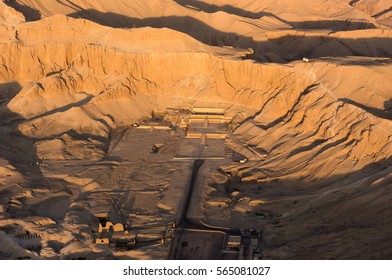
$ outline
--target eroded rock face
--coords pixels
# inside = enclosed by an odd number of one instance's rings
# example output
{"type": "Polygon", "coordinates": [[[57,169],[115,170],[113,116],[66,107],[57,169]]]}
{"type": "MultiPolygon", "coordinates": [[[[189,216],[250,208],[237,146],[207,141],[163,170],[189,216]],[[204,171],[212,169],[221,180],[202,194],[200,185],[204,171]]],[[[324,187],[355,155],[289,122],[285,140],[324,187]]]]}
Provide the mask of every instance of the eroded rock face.
{"type": "Polygon", "coordinates": [[[0,19],[3,23],[12,24],[23,22],[25,21],[25,18],[22,13],[21,13],[6,4],[9,4],[7,0],[5,4],[4,1],[1,1],[0,4],[0,19]]]}
{"type": "MultiPolygon", "coordinates": [[[[371,219],[379,221],[373,231],[382,232],[391,222],[387,214],[390,181],[392,148],[391,100],[392,76],[392,32],[386,27],[387,19],[380,21],[377,14],[384,19],[387,15],[383,1],[357,1],[353,6],[337,4],[333,1],[316,1],[312,7],[304,11],[304,1],[236,1],[235,6],[223,1],[143,1],[138,7],[116,6],[110,1],[72,1],[72,5],[65,6],[57,1],[43,9],[38,4],[42,1],[17,1],[12,5],[0,2],[0,109],[0,156],[3,151],[5,166],[0,169],[0,183],[2,187],[23,182],[23,176],[31,177],[32,182],[45,174],[39,164],[45,159],[60,161],[70,159],[97,160],[105,158],[112,131],[130,125],[156,111],[164,111],[168,108],[191,108],[195,102],[217,102],[225,105],[236,122],[226,144],[234,151],[246,155],[251,161],[242,166],[221,167],[229,176],[214,174],[205,179],[209,182],[204,214],[210,222],[228,226],[234,214],[258,210],[265,221],[266,258],[301,258],[318,257],[328,240],[339,236],[347,241],[356,227],[370,234],[369,224],[360,221],[371,219]],[[302,248],[311,239],[316,252],[302,248]],[[326,13],[322,15],[313,7],[319,4],[326,13]],[[228,202],[225,191],[236,195],[228,202]],[[367,216],[362,213],[364,207],[372,209],[367,216]],[[332,22],[330,14],[339,14],[332,22]]],[[[360,253],[345,253],[346,247],[340,243],[327,257],[344,258],[359,257],[360,253]]],[[[20,200],[16,193],[23,189],[22,183],[11,195],[16,213],[25,213],[28,209],[19,206],[20,200]]],[[[385,248],[384,235],[378,234],[360,241],[377,244],[374,248],[385,248]]],[[[47,247],[47,255],[55,258],[66,242],[47,247]]],[[[61,202],[72,204],[71,191],[61,189],[61,202]]],[[[37,195],[31,202],[42,213],[41,196],[37,195]]],[[[169,213],[172,205],[160,202],[158,208],[169,213]]],[[[14,244],[11,239],[7,244],[12,250],[14,244]]],[[[6,213],[7,202],[1,205],[6,213]]],[[[90,220],[83,211],[83,220],[90,220]]],[[[391,255],[387,252],[376,259],[391,255]]],[[[371,249],[367,257],[376,252],[371,249]]]]}
{"type": "Polygon", "coordinates": [[[392,17],[391,2],[389,1],[376,1],[364,0],[360,0],[358,1],[351,1],[349,2],[354,8],[364,12],[372,17],[379,23],[389,27],[390,28],[392,24],[392,17]]]}
{"type": "MultiPolygon", "coordinates": [[[[352,129],[357,130],[359,138],[366,130],[370,138],[381,143],[361,143],[372,147],[370,154],[379,149],[381,144],[386,142],[390,134],[384,135],[390,124],[384,115],[379,116],[366,107],[382,112],[388,99],[388,88],[381,83],[369,84],[358,78],[371,75],[373,80],[389,81],[388,65],[378,67],[382,71],[375,71],[359,66],[350,67],[327,61],[312,62],[311,64],[295,63],[289,66],[273,64],[259,64],[234,58],[241,54],[233,50],[230,59],[220,56],[216,49],[197,43],[186,37],[185,50],[177,52],[172,47],[157,49],[154,45],[136,53],[131,44],[127,49],[114,49],[116,32],[128,36],[129,42],[133,36],[139,37],[139,31],[147,35],[145,41],[154,40],[154,34],[160,38],[158,30],[119,31],[101,27],[108,33],[115,33],[107,37],[101,35],[92,45],[90,35],[95,30],[102,34],[100,26],[81,20],[75,20],[60,16],[45,20],[44,28],[34,23],[18,26],[19,42],[3,44],[4,54],[2,58],[4,77],[8,81],[22,80],[25,84],[18,94],[1,107],[4,122],[20,119],[18,130],[24,135],[34,138],[55,138],[71,130],[79,134],[87,133],[98,137],[107,138],[110,129],[122,125],[128,125],[155,109],[163,110],[180,100],[217,101],[243,106],[261,112],[253,117],[253,123],[246,123],[238,130],[243,137],[255,122],[260,129],[249,133],[256,145],[263,143],[265,150],[270,150],[283,135],[288,136],[289,127],[294,127],[292,138],[300,137],[297,132],[313,134],[314,139],[306,137],[309,143],[330,141],[334,138],[345,139],[356,147],[352,129]],[[61,38],[75,36],[81,23],[87,38],[78,37],[80,42],[67,42],[61,38]],[[58,26],[67,26],[69,34],[62,28],[63,36],[48,42],[51,34],[58,34],[58,26]],[[31,31],[39,29],[48,38],[41,41],[31,37],[33,33],[38,39],[40,33],[31,31]],[[282,136],[271,137],[280,126],[282,136]],[[190,52],[192,48],[200,49],[198,53],[190,52]],[[267,140],[263,139],[265,134],[270,136],[267,140]],[[355,69],[356,76],[349,73],[355,69]],[[368,130],[373,126],[382,128],[368,130]],[[381,137],[372,137],[375,132],[381,137]],[[76,118],[78,122],[68,121],[76,118]],[[46,34],[41,28],[48,29],[46,34]],[[353,129],[349,123],[355,124],[353,129]]],[[[168,34],[182,38],[183,35],[165,30],[168,34]]],[[[387,157],[389,146],[379,153],[387,157]]],[[[352,157],[366,155],[358,150],[352,157]]],[[[299,145],[304,146],[303,140],[299,145]]]]}

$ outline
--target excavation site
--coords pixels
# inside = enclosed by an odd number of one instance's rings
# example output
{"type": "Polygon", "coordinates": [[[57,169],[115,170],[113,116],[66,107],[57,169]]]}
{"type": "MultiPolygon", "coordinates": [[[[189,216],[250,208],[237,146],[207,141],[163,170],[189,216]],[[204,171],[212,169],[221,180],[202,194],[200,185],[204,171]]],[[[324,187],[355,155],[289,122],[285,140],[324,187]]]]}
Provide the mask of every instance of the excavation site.
{"type": "Polygon", "coordinates": [[[0,0],[0,259],[103,260],[161,260],[392,259],[392,2],[388,0],[316,0],[312,1],[298,0],[163,0],[108,1],[98,0],[0,0]]]}

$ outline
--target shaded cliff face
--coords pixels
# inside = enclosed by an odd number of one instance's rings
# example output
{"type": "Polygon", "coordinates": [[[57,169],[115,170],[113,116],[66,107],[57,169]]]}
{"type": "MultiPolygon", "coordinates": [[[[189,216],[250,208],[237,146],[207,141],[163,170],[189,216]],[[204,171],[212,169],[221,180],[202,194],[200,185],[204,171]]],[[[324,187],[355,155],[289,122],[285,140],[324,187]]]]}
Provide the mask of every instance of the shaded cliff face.
{"type": "Polygon", "coordinates": [[[261,211],[273,218],[264,223],[266,258],[386,258],[390,256],[385,238],[391,223],[388,207],[392,149],[392,62],[392,33],[377,20],[357,9],[362,1],[352,5],[336,5],[335,1],[315,1],[321,6],[301,11],[303,1],[242,1],[230,6],[226,1],[131,1],[130,6],[115,6],[109,1],[70,1],[68,6],[57,0],[43,10],[41,1],[11,1],[0,14],[4,20],[0,26],[0,150],[5,159],[1,174],[10,174],[9,178],[0,182],[7,184],[23,181],[23,176],[11,165],[15,163],[23,174],[23,163],[38,162],[43,159],[101,159],[105,157],[112,131],[152,115],[152,111],[163,112],[168,108],[190,108],[197,102],[215,102],[226,105],[227,111],[237,122],[226,142],[230,148],[252,160],[244,165],[222,166],[225,174],[209,174],[207,180],[209,189],[203,215],[213,223],[228,226],[246,211],[261,211]],[[208,202],[213,200],[216,192],[225,197],[234,191],[249,204],[236,206],[220,220],[208,202]],[[349,241],[357,228],[366,235],[360,241],[364,251],[353,251],[349,241]],[[326,244],[340,236],[340,240],[327,255],[323,256],[326,244]],[[311,58],[309,64],[301,61],[304,56],[311,58]],[[336,14],[334,22],[326,19],[336,14]],[[378,250],[384,250],[385,255],[377,255],[378,250]],[[319,9],[327,12],[321,16],[319,9]]]}
{"type": "MultiPolygon", "coordinates": [[[[244,54],[240,50],[209,47],[179,33],[168,30],[145,29],[124,31],[107,28],[82,20],[75,20],[60,15],[37,23],[22,24],[16,27],[17,36],[12,39],[13,31],[3,31],[11,38],[2,44],[2,76],[6,84],[16,80],[23,86],[19,93],[1,106],[3,124],[20,122],[17,127],[24,135],[34,138],[56,137],[72,130],[79,134],[87,133],[105,138],[110,130],[121,125],[128,125],[155,110],[161,110],[181,102],[189,105],[195,101],[221,102],[249,108],[249,112],[258,113],[252,117],[252,123],[243,124],[238,130],[243,137],[246,130],[255,123],[267,132],[260,131],[256,134],[260,142],[270,141],[273,146],[281,136],[272,137],[265,141],[263,134],[271,135],[270,131],[277,131],[277,125],[283,128],[280,133],[288,135],[288,127],[296,127],[292,138],[299,137],[297,131],[320,133],[327,139],[352,135],[349,124],[354,122],[359,132],[384,134],[368,127],[381,126],[388,131],[390,114],[386,111],[385,105],[391,96],[386,83],[390,83],[389,65],[370,59],[368,63],[376,68],[357,65],[353,57],[350,67],[338,61],[323,60],[309,64],[295,63],[289,65],[261,64],[239,58],[244,54]],[[132,41],[139,41],[142,35],[144,48],[132,41]],[[371,76],[372,84],[361,77],[371,76]],[[76,42],[68,40],[80,33],[76,42]],[[77,123],[67,121],[71,118],[79,119],[77,123]],[[127,39],[119,44],[121,36],[127,39]],[[157,47],[156,40],[161,43],[157,47]],[[293,123],[285,123],[286,119],[293,123]]],[[[379,143],[367,143],[375,149],[380,149],[379,143]]],[[[381,144],[386,141],[389,133],[379,140],[381,144]]],[[[360,150],[352,156],[362,154],[360,150]]],[[[386,158],[389,153],[381,152],[386,158]]],[[[353,146],[355,141],[348,140],[353,146]]]]}
{"type": "Polygon", "coordinates": [[[389,1],[340,1],[313,1],[312,6],[305,1],[266,1],[258,2],[247,0],[237,1],[233,3],[229,1],[209,1],[179,0],[161,1],[151,0],[126,3],[119,1],[54,1],[55,2],[15,0],[10,5],[24,14],[27,20],[37,20],[37,13],[40,19],[60,14],[76,18],[85,18],[103,25],[117,28],[166,27],[189,35],[201,42],[209,45],[222,46],[226,45],[231,46],[254,49],[254,58],[263,61],[284,62],[301,59],[305,56],[310,57],[359,55],[366,56],[391,56],[390,36],[376,29],[388,27],[383,24],[379,24],[378,17],[369,11],[381,12],[385,7],[385,17],[389,14],[387,8],[389,1]],[[341,31],[344,34],[334,34],[341,31]],[[355,39],[363,36],[362,40],[355,39]]]}
{"type": "Polygon", "coordinates": [[[361,0],[357,0],[353,1],[347,1],[351,6],[369,15],[373,18],[379,23],[387,27],[391,28],[392,26],[392,7],[391,9],[392,2],[388,0],[389,1],[381,1],[361,0]]]}
{"type": "MultiPolygon", "coordinates": [[[[35,23],[20,25],[17,29],[17,37],[3,43],[2,48],[7,55],[2,56],[2,76],[5,82],[18,81],[23,85],[23,89],[11,100],[1,108],[6,117],[8,110],[24,119],[30,119],[45,115],[47,117],[59,111],[66,111],[66,105],[80,103],[79,108],[86,109],[106,106],[106,110],[110,110],[110,103],[122,102],[132,106],[135,100],[142,98],[146,100],[146,108],[140,107],[122,111],[112,119],[117,124],[133,121],[151,110],[153,106],[163,109],[168,103],[183,99],[192,102],[196,99],[200,101],[221,101],[248,107],[257,111],[265,101],[263,91],[273,90],[277,87],[282,87],[280,80],[285,80],[292,86],[294,91],[300,91],[305,85],[303,79],[287,78],[295,72],[289,67],[274,65],[260,65],[248,60],[244,61],[240,59],[245,51],[209,47],[179,33],[167,30],[144,29],[140,30],[120,31],[109,28],[102,28],[97,25],[80,20],[75,20],[60,16],[47,20],[46,27],[35,23]],[[73,37],[79,32],[78,28],[84,29],[85,35],[78,36],[79,42],[69,42],[63,38],[73,37]],[[132,42],[139,39],[143,36],[143,49],[132,42]],[[130,43],[122,42],[123,46],[117,43],[122,36],[130,43]],[[280,81],[268,88],[274,77],[280,81]],[[166,45],[161,39],[159,47],[155,41],[166,37],[166,45]],[[45,35],[40,37],[38,29],[45,35]],[[53,40],[45,40],[44,36],[53,40]],[[158,102],[157,97],[163,100],[158,102]]],[[[12,37],[12,32],[5,33],[12,37]]],[[[7,123],[7,117],[2,120],[7,123]]]]}

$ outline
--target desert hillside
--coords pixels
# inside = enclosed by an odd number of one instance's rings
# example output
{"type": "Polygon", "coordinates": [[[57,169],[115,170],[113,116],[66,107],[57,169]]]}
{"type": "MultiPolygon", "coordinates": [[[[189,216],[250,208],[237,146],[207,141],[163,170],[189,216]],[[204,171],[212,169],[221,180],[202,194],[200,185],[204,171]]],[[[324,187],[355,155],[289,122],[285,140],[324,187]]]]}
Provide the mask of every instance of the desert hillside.
{"type": "Polygon", "coordinates": [[[94,259],[164,259],[171,242],[155,243],[162,226],[172,222],[181,223],[181,211],[193,164],[183,158],[204,158],[189,209],[184,215],[196,223],[232,229],[261,231],[260,259],[391,259],[392,253],[390,237],[392,233],[391,199],[392,195],[392,0],[339,0],[270,0],[262,1],[240,0],[147,0],[143,1],[63,0],[1,0],[0,8],[0,259],[30,258],[37,259],[87,258],[94,259]],[[95,236],[102,213],[133,228],[141,245],[125,251],[95,244],[95,236]],[[196,120],[195,111],[200,107],[222,109],[230,123],[218,131],[201,132],[201,142],[206,148],[199,152],[200,142],[191,142],[188,127],[194,132],[205,131],[189,123],[184,131],[180,126],[188,120],[196,120]],[[157,155],[150,153],[151,145],[164,145],[157,155]],[[246,163],[229,159],[232,154],[247,158],[246,163]],[[23,234],[36,241],[33,246],[20,239],[23,234]],[[140,230],[148,226],[156,226],[152,233],[140,230]],[[146,132],[134,124],[153,127],[146,132]],[[159,129],[167,125],[168,132],[159,129]]]}

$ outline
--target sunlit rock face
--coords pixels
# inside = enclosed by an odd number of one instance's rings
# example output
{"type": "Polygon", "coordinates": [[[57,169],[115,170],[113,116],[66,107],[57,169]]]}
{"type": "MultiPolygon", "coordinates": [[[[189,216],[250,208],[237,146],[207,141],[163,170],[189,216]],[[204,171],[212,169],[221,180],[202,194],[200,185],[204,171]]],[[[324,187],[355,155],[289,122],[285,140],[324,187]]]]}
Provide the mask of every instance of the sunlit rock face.
{"type": "MultiPolygon", "coordinates": [[[[190,163],[178,164],[178,151],[195,155],[180,124],[193,118],[185,114],[171,115],[173,111],[190,112],[197,106],[220,107],[231,122],[222,133],[227,136],[219,145],[209,144],[204,154],[223,151],[215,162],[207,161],[200,169],[196,186],[197,200],[188,212],[198,222],[226,228],[257,229],[263,233],[263,246],[260,254],[265,258],[340,258],[390,258],[392,253],[387,238],[391,233],[390,201],[392,140],[392,41],[390,1],[313,1],[311,6],[306,0],[284,1],[208,1],[179,0],[161,1],[46,1],[0,1],[0,235],[8,236],[2,242],[0,257],[5,259],[26,258],[165,258],[165,247],[155,251],[142,246],[122,253],[105,247],[97,247],[91,229],[98,228],[98,215],[112,213],[114,190],[118,193],[128,191],[118,208],[134,205],[126,217],[141,225],[163,221],[176,221],[192,168],[190,163]],[[140,132],[136,126],[158,114],[172,132],[140,132]],[[27,247],[17,239],[27,231],[33,240],[27,247]],[[127,187],[150,193],[132,198],[127,187]],[[155,159],[149,152],[153,144],[163,148],[155,159]],[[247,161],[230,160],[232,153],[247,161]],[[39,238],[33,235],[41,231],[39,238]]],[[[113,224],[122,222],[113,218],[113,224]]]]}

